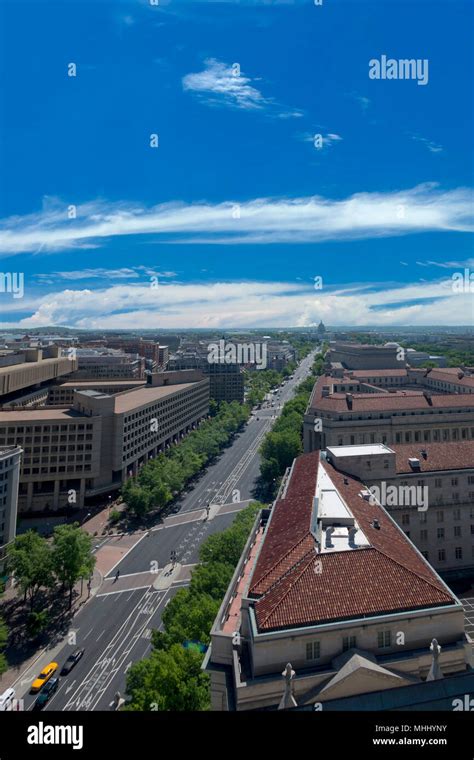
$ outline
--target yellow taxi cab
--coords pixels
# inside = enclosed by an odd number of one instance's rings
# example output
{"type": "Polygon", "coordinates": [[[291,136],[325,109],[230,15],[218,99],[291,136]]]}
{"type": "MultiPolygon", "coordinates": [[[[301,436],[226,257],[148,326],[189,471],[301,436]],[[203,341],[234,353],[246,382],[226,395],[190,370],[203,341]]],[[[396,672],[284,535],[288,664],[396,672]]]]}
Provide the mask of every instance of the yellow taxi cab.
{"type": "Polygon", "coordinates": [[[47,682],[56,671],[58,667],[58,663],[54,662],[50,662],[41,672],[37,678],[33,682],[31,686],[31,692],[36,692],[40,690],[43,685],[47,682]]]}

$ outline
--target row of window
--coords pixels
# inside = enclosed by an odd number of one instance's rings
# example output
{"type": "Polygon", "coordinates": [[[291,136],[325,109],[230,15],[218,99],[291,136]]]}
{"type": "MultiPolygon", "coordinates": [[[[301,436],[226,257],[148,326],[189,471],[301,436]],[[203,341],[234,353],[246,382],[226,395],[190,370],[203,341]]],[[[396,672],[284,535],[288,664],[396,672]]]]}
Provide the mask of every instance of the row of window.
{"type": "MultiPolygon", "coordinates": [[[[458,526],[454,526],[453,531],[453,538],[462,538],[462,529],[460,525],[458,526]]],[[[444,540],[446,536],[445,535],[445,528],[437,528],[437,536],[436,536],[438,540],[444,540]]],[[[424,542],[428,541],[428,532],[425,528],[420,531],[420,542],[424,542]]],[[[470,526],[470,535],[474,535],[474,526],[472,523],[470,526]]],[[[406,535],[410,538],[410,532],[405,530],[406,535]]]]}
{"type": "MultiPolygon", "coordinates": [[[[446,549],[437,549],[437,558],[439,562],[443,562],[447,560],[447,556],[446,549]]],[[[454,558],[457,560],[463,560],[463,551],[462,547],[456,547],[454,553],[454,558]]],[[[425,559],[429,560],[429,551],[422,551],[421,553],[425,558],[425,559]]],[[[472,546],[472,556],[474,559],[474,546],[472,546]]]]}
{"type": "MultiPolygon", "coordinates": [[[[311,642],[306,643],[306,661],[314,661],[320,659],[321,655],[321,648],[320,641],[315,640],[311,642]]],[[[392,645],[392,632],[389,630],[382,630],[377,633],[377,646],[379,649],[390,648],[392,645]]],[[[357,637],[354,635],[343,636],[342,643],[343,652],[357,647],[357,637]]]]}
{"type": "MultiPolygon", "coordinates": [[[[395,443],[419,443],[440,442],[464,440],[474,439],[474,428],[450,429],[436,430],[427,429],[422,431],[408,431],[395,433],[395,443]]],[[[346,436],[340,435],[337,438],[337,445],[352,445],[383,442],[383,444],[387,444],[389,435],[372,432],[346,436]]]]}

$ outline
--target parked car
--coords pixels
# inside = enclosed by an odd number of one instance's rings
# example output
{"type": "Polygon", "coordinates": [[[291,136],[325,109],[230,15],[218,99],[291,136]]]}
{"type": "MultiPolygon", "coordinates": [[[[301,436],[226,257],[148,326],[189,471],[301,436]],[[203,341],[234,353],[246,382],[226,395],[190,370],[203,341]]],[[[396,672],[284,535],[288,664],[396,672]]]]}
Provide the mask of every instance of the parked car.
{"type": "Polygon", "coordinates": [[[7,711],[12,709],[13,701],[15,694],[15,690],[12,688],[7,688],[0,696],[0,711],[7,711]]]}
{"type": "Polygon", "coordinates": [[[52,677],[43,687],[35,701],[34,706],[34,710],[41,710],[47,703],[56,692],[58,688],[59,682],[59,677],[52,677]]]}
{"type": "Polygon", "coordinates": [[[41,672],[37,678],[33,682],[31,686],[31,692],[38,692],[44,685],[54,674],[58,668],[58,664],[55,662],[50,662],[41,672]]]}
{"type": "Polygon", "coordinates": [[[81,648],[74,651],[68,658],[64,664],[61,671],[61,675],[64,676],[70,673],[70,672],[81,658],[84,654],[84,648],[81,648]]]}

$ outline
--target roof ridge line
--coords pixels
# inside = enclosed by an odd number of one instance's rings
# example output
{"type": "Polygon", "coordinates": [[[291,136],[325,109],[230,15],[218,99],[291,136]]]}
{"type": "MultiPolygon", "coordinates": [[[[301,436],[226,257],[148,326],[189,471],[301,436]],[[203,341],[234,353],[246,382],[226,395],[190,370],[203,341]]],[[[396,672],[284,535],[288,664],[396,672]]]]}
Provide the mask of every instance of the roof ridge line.
{"type": "Polygon", "coordinates": [[[423,577],[417,573],[409,567],[403,563],[395,559],[388,554],[384,551],[372,545],[372,547],[381,554],[389,559],[393,562],[421,580],[425,581],[426,583],[439,591],[443,591],[447,595],[448,595],[445,589],[442,589],[437,585],[433,582],[423,577]]]}
{"type": "MultiPolygon", "coordinates": [[[[290,584],[290,585],[286,592],[281,596],[276,604],[272,608],[268,613],[262,620],[262,623],[265,623],[268,619],[282,603],[286,597],[290,592],[294,584],[290,584]]],[[[273,587],[269,588],[265,594],[257,601],[262,601],[269,592],[285,577],[295,568],[293,567],[273,585],[273,587]]],[[[307,563],[305,567],[300,570],[299,574],[295,580],[295,583],[307,569],[309,563],[307,563]]],[[[314,552],[308,552],[300,561],[300,565],[308,555],[314,552]]]]}
{"type": "MultiPolygon", "coordinates": [[[[291,546],[284,555],[271,566],[261,577],[254,585],[258,585],[260,583],[273,571],[275,567],[279,564],[298,546],[305,540],[312,535],[309,529],[302,538],[291,546]]],[[[291,570],[298,562],[289,569],[291,570]]],[[[285,574],[280,577],[284,577],[285,574]]]]}

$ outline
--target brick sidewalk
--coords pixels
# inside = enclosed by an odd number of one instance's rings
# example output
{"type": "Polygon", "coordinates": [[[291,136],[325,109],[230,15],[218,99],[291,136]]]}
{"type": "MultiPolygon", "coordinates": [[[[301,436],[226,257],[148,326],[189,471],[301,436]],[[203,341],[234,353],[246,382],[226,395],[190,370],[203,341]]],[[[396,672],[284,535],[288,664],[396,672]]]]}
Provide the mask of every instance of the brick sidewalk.
{"type": "Polygon", "coordinates": [[[99,512],[94,515],[88,520],[84,521],[81,525],[81,528],[92,535],[96,534],[98,535],[102,535],[105,529],[109,529],[113,526],[109,526],[109,513],[115,510],[119,512],[124,511],[125,506],[123,502],[120,503],[116,502],[111,502],[110,507],[109,505],[99,512]]]}

